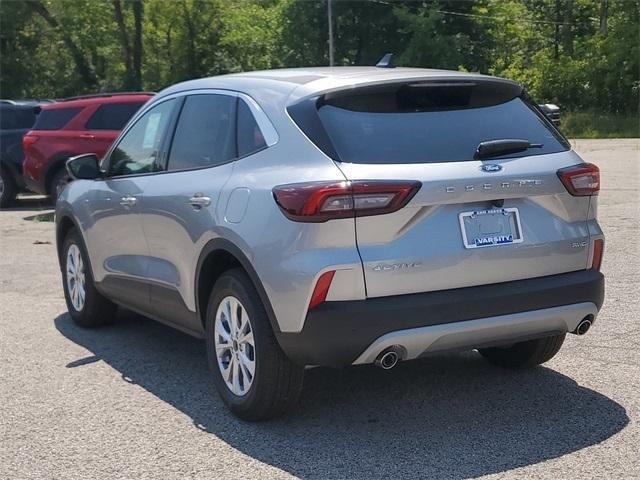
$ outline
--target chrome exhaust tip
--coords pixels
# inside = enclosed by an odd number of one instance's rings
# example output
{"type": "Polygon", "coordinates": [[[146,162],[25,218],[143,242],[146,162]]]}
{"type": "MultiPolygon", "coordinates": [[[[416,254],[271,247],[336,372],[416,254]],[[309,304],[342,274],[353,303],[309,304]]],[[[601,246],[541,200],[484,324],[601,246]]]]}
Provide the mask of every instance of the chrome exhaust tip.
{"type": "Polygon", "coordinates": [[[580,322],[580,323],[574,331],[573,333],[579,336],[585,335],[588,331],[592,325],[592,321],[590,319],[586,318],[580,322]]]}
{"type": "Polygon", "coordinates": [[[376,358],[374,362],[375,365],[385,370],[389,370],[394,368],[401,359],[400,354],[402,351],[402,347],[396,346],[391,346],[382,351],[376,358]]]}

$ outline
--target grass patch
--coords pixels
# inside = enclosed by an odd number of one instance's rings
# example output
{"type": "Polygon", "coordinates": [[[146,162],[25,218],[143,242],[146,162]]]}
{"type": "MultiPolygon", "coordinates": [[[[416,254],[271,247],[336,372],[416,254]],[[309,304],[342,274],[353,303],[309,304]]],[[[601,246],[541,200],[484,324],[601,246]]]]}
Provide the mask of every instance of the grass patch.
{"type": "Polygon", "coordinates": [[[640,118],[636,115],[631,114],[625,115],[591,112],[561,112],[561,122],[560,127],[563,134],[569,138],[603,139],[606,138],[636,138],[640,137],[640,118]]]}

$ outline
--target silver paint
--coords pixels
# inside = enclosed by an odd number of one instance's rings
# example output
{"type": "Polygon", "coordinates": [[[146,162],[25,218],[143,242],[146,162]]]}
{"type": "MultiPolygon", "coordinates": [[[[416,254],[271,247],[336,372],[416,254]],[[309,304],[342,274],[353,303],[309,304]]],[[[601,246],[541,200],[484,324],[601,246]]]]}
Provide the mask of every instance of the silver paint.
{"type": "Polygon", "coordinates": [[[221,237],[238,247],[253,266],[272,306],[282,332],[301,331],[315,282],[325,271],[336,270],[327,300],[353,300],[494,283],[579,270],[589,264],[590,249],[573,249],[570,242],[603,237],[595,218],[596,198],[570,196],[555,173],[559,168],[583,163],[574,151],[495,161],[504,170],[492,173],[490,182],[479,161],[420,164],[363,165],[333,162],[311,143],[287,114],[286,106],[298,100],[341,89],[408,79],[475,78],[479,75],[417,69],[342,68],[286,69],[236,74],[184,82],[164,90],[143,107],[122,134],[146,111],[165,99],[196,93],[216,93],[242,97],[250,105],[269,148],[227,164],[195,171],[169,172],[71,183],[63,192],[57,210],[71,211],[84,237],[96,282],[113,275],[125,276],[160,284],[176,292],[189,310],[196,311],[196,267],[200,253],[208,242],[221,237]],[[340,181],[356,179],[394,179],[422,181],[422,187],[406,207],[392,214],[300,224],[287,219],[276,206],[271,189],[276,185],[317,180],[340,181]],[[502,199],[506,208],[518,208],[525,238],[522,243],[472,251],[464,248],[458,217],[460,212],[488,208],[493,200],[502,199]],[[412,266],[381,271],[373,270],[380,264],[412,266]],[[192,205],[198,196],[207,198],[204,205],[192,205]]]}

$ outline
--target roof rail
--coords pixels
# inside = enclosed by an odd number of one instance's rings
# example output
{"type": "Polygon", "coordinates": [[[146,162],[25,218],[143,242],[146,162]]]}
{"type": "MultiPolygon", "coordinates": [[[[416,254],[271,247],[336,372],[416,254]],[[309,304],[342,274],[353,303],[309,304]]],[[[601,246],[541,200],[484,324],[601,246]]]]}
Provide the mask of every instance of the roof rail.
{"type": "Polygon", "coordinates": [[[108,93],[90,94],[71,97],[59,100],[62,102],[78,100],[94,98],[103,98],[115,96],[132,95],[155,95],[157,92],[115,92],[113,93],[108,93]]]}

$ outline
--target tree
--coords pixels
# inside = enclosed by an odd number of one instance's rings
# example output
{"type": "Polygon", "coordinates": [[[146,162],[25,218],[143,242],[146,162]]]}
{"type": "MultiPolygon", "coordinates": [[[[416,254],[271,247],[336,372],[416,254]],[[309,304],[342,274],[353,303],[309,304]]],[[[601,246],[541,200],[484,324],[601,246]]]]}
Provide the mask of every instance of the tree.
{"type": "Polygon", "coordinates": [[[33,0],[27,4],[33,9],[33,11],[42,17],[46,22],[54,31],[61,36],[72,57],[77,69],[85,84],[91,87],[97,85],[98,81],[94,71],[93,67],[89,61],[66,30],[65,30],[42,2],[41,0],[33,0]]]}
{"type": "Polygon", "coordinates": [[[131,41],[128,29],[120,0],[112,0],[114,12],[114,17],[118,28],[122,50],[123,62],[125,66],[126,75],[124,83],[125,89],[132,90],[142,90],[142,74],[141,70],[142,64],[142,24],[143,0],[133,0],[130,4],[132,8],[134,23],[133,41],[131,41]]]}

